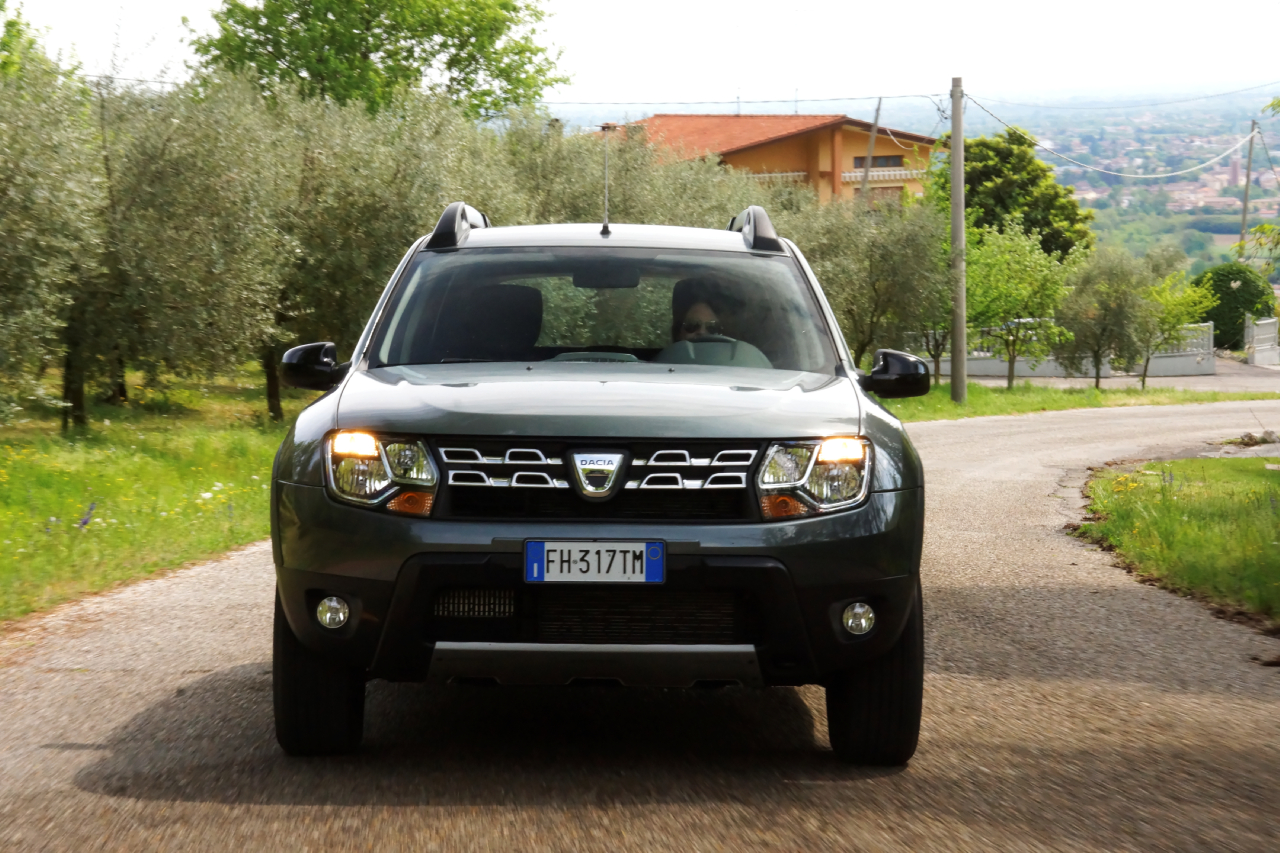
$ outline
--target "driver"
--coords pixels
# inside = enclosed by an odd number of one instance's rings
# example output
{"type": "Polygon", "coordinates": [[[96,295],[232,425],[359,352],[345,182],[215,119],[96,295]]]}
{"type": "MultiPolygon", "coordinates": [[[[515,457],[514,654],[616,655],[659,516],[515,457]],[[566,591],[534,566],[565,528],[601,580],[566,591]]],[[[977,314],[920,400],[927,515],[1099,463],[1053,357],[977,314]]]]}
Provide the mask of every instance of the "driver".
{"type": "Polygon", "coordinates": [[[724,306],[720,291],[715,282],[703,277],[694,277],[677,282],[672,292],[672,342],[678,342],[696,339],[704,336],[724,334],[721,318],[724,306]]]}
{"type": "Polygon", "coordinates": [[[707,301],[699,301],[689,307],[677,331],[676,340],[691,340],[707,335],[722,335],[722,329],[719,319],[715,311],[707,301]]]}

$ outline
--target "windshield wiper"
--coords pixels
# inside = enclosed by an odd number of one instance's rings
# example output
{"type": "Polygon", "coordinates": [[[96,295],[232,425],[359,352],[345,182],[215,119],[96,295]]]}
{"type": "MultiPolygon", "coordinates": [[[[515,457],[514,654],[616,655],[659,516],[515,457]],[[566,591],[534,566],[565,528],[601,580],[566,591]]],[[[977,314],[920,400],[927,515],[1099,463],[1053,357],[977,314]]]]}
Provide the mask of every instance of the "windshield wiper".
{"type": "Polygon", "coordinates": [[[492,359],[482,358],[455,358],[451,357],[441,359],[439,363],[444,364],[467,363],[490,363],[496,360],[492,359]]]}

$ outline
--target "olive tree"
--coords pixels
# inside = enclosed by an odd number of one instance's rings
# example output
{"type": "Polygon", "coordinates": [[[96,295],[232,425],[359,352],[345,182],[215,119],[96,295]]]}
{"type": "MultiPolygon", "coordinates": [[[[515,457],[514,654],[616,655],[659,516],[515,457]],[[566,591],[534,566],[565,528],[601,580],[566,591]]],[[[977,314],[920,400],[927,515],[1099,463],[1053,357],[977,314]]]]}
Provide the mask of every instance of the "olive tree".
{"type": "Polygon", "coordinates": [[[931,205],[884,202],[873,208],[856,201],[834,201],[792,219],[798,242],[827,293],[857,365],[875,347],[896,343],[904,334],[914,329],[921,315],[923,294],[947,276],[940,249],[945,233],[945,222],[931,205]]]}
{"type": "Polygon", "coordinates": [[[1053,346],[1066,340],[1067,333],[1052,319],[1066,293],[1065,281],[1072,255],[1066,262],[1042,250],[1040,235],[1023,231],[1014,220],[1002,232],[992,228],[981,228],[968,253],[967,268],[968,307],[970,320],[981,329],[982,336],[1000,349],[1007,364],[1007,388],[1014,387],[1017,360],[1022,357],[1033,365],[1049,355],[1053,346]]]}
{"type": "Polygon", "coordinates": [[[257,352],[266,376],[269,414],[281,419],[277,365],[283,347],[297,343],[330,339],[345,349],[355,345],[363,324],[391,273],[413,240],[431,230],[446,204],[461,198],[486,211],[496,222],[516,222],[526,207],[506,167],[498,136],[469,122],[460,111],[441,99],[410,93],[373,115],[357,106],[279,94],[273,114],[284,140],[276,156],[291,164],[292,184],[279,214],[278,229],[291,240],[289,262],[273,285],[271,325],[257,343],[257,352]]]}
{"type": "Polygon", "coordinates": [[[1134,326],[1134,338],[1137,354],[1142,364],[1141,387],[1145,390],[1151,362],[1154,356],[1166,348],[1183,344],[1191,333],[1187,327],[1197,322],[1217,304],[1217,297],[1209,289],[1192,286],[1183,272],[1174,272],[1142,290],[1143,303],[1139,307],[1134,326]]]}
{"type": "Polygon", "coordinates": [[[1059,362],[1073,373],[1083,373],[1087,365],[1095,378],[1095,388],[1100,388],[1101,370],[1108,363],[1118,367],[1135,365],[1140,356],[1136,335],[1137,324],[1144,308],[1143,291],[1156,282],[1157,277],[1150,265],[1122,250],[1102,248],[1085,259],[1069,278],[1070,290],[1058,312],[1057,321],[1071,335],[1054,349],[1059,362]]]}
{"type": "Polygon", "coordinates": [[[79,278],[94,274],[101,239],[98,217],[102,186],[95,165],[89,92],[74,76],[57,68],[11,18],[5,22],[5,37],[0,45],[0,184],[0,417],[14,410],[22,398],[43,396],[36,374],[58,353],[69,293],[79,278]]]}
{"type": "Polygon", "coordinates": [[[114,80],[95,83],[92,108],[97,137],[95,154],[105,187],[99,216],[103,237],[99,267],[80,276],[71,291],[63,337],[65,420],[85,423],[85,392],[94,379],[106,379],[117,397],[125,395],[123,377],[126,364],[142,366],[151,372],[210,373],[237,362],[270,321],[272,283],[279,278],[282,241],[276,226],[282,181],[266,106],[251,85],[236,81],[204,81],[164,93],[118,86],[114,80]]]}

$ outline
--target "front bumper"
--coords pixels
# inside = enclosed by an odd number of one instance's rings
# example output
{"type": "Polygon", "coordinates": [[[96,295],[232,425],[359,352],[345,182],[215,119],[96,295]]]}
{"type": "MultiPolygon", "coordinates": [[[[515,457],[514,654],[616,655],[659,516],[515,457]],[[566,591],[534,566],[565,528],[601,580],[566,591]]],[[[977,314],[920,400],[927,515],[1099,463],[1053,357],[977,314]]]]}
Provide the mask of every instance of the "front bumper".
{"type": "Polygon", "coordinates": [[[701,681],[736,681],[747,684],[806,684],[883,653],[896,641],[917,595],[924,506],[923,489],[873,493],[860,508],[824,517],[768,524],[692,524],[473,522],[418,520],[369,511],[332,500],[322,488],[276,482],[273,528],[279,594],[291,627],[304,645],[366,669],[372,677],[413,680],[479,677],[506,683],[563,683],[574,678],[610,678],[630,684],[685,684],[701,681]],[[603,585],[525,584],[523,577],[523,544],[526,539],[586,539],[664,540],[667,544],[667,581],[660,585],[603,585]],[[464,620],[439,617],[438,600],[447,590],[498,591],[512,602],[508,617],[464,620]],[[704,603],[724,619],[709,627],[717,642],[706,643],[685,624],[660,624],[667,606],[698,616],[704,603]],[[860,638],[849,635],[840,624],[840,612],[852,601],[867,601],[877,612],[876,628],[860,638]],[[314,618],[316,604],[327,595],[341,595],[352,605],[351,619],[339,630],[323,629],[314,618]],[[583,637],[573,633],[574,625],[549,628],[551,612],[596,620],[583,637]]]}

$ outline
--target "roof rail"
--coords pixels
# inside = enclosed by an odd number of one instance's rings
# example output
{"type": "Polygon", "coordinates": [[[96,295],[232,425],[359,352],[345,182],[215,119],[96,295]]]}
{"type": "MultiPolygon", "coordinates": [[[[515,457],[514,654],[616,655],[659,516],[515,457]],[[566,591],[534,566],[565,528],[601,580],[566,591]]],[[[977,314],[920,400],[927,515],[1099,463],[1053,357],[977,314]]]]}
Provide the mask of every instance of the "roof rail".
{"type": "Polygon", "coordinates": [[[427,241],[425,249],[455,248],[464,245],[472,228],[489,228],[491,223],[486,215],[462,201],[456,201],[447,206],[427,241]]]}
{"type": "Polygon", "coordinates": [[[783,245],[766,212],[761,206],[752,205],[731,219],[727,230],[741,232],[748,248],[756,251],[785,252],[783,245]]]}

